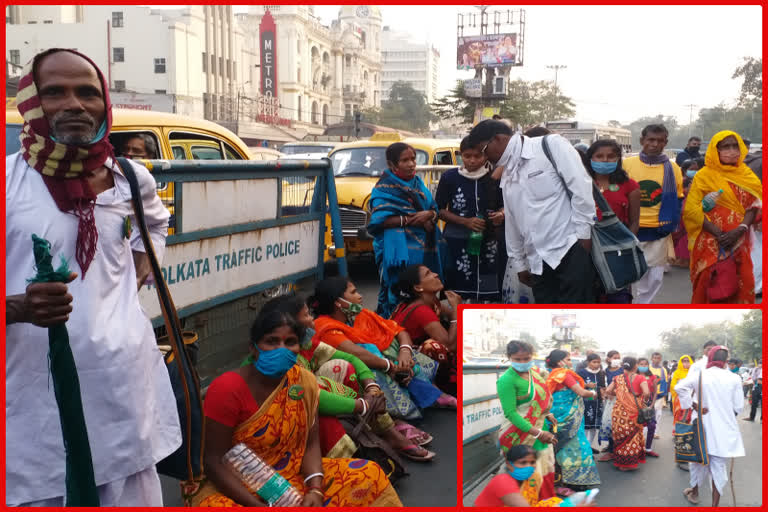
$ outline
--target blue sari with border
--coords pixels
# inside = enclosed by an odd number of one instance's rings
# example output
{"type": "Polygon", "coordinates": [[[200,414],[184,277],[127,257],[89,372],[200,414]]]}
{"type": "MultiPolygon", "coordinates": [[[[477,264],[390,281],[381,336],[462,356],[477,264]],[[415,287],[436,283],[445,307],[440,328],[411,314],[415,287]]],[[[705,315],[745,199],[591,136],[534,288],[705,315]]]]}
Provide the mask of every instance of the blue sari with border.
{"type": "Polygon", "coordinates": [[[554,393],[551,411],[558,423],[557,440],[555,456],[561,470],[561,485],[595,486],[601,483],[590,444],[586,437],[584,425],[584,401],[570,389],[565,388],[554,393]]]}
{"type": "Polygon", "coordinates": [[[376,263],[379,270],[380,284],[377,313],[384,318],[389,318],[394,308],[400,301],[393,288],[397,282],[399,272],[405,267],[412,264],[423,264],[439,275],[443,280],[443,270],[440,245],[442,238],[439,228],[435,225],[435,230],[429,234],[423,227],[411,226],[384,228],[384,222],[391,216],[405,216],[421,211],[430,210],[438,212],[437,206],[430,192],[417,175],[407,182],[394,175],[391,170],[386,170],[374,188],[370,197],[371,217],[367,230],[374,238],[373,245],[376,263]]]}

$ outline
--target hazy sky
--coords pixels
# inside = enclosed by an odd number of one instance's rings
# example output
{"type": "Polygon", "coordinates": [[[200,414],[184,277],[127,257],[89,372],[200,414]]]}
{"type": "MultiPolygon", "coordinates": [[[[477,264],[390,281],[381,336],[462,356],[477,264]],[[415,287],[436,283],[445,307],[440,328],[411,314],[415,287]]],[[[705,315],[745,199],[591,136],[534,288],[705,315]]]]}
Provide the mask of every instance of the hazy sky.
{"type": "MultiPolygon", "coordinates": [[[[553,333],[551,326],[551,314],[556,313],[572,313],[577,315],[577,324],[576,335],[591,337],[597,341],[601,350],[617,350],[621,353],[631,351],[638,353],[660,346],[660,333],[680,326],[686,323],[696,326],[724,321],[739,322],[747,310],[677,309],[664,310],[646,309],[597,310],[587,309],[527,309],[525,310],[508,310],[508,317],[524,319],[525,324],[532,330],[532,334],[538,339],[547,338],[553,333]]],[[[482,314],[482,310],[465,310],[463,315],[472,314],[482,314]]]]}
{"type": "MultiPolygon", "coordinates": [[[[626,124],[644,115],[675,115],[681,123],[687,124],[690,112],[688,104],[698,105],[693,111],[694,121],[699,108],[715,106],[722,101],[731,102],[738,96],[740,81],[730,78],[744,56],[762,57],[762,8],[758,6],[729,6],[523,6],[527,15],[524,67],[513,69],[511,76],[531,80],[553,80],[554,74],[546,65],[562,64],[568,67],[559,72],[558,83],[564,93],[574,99],[579,120],[601,122],[616,119],[626,124]]],[[[395,30],[410,33],[417,39],[431,42],[441,53],[441,90],[446,93],[461,78],[472,78],[474,72],[456,71],[456,35],[457,13],[476,12],[471,6],[385,6],[380,6],[384,24],[395,30]]],[[[337,17],[339,6],[315,6],[315,12],[326,25],[337,17]]],[[[465,35],[473,34],[472,29],[465,28],[465,35]]],[[[506,6],[496,6],[496,10],[506,10],[506,6]]]]}

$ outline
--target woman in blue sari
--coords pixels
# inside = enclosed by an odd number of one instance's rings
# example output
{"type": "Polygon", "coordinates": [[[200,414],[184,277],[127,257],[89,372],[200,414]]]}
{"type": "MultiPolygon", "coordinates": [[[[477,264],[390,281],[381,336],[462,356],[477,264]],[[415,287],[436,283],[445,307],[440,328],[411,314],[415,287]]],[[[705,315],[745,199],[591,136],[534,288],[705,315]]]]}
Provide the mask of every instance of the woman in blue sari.
{"type": "Polygon", "coordinates": [[[547,379],[547,385],[553,396],[553,404],[550,410],[557,422],[557,443],[555,447],[555,456],[560,476],[559,485],[556,489],[557,494],[568,496],[575,491],[580,491],[600,485],[600,480],[590,444],[586,437],[584,423],[584,400],[597,400],[597,391],[587,390],[583,379],[571,369],[570,354],[563,350],[553,350],[546,359],[546,366],[552,370],[547,379]]]}
{"type": "Polygon", "coordinates": [[[372,215],[367,229],[374,238],[373,244],[376,263],[379,270],[380,284],[377,313],[388,319],[399,300],[395,287],[401,270],[410,264],[423,264],[443,278],[439,244],[442,234],[437,226],[438,214],[437,204],[419,176],[415,176],[416,164],[416,153],[413,147],[404,143],[394,143],[387,148],[386,155],[389,168],[380,179],[372,191],[370,202],[372,215]]]}

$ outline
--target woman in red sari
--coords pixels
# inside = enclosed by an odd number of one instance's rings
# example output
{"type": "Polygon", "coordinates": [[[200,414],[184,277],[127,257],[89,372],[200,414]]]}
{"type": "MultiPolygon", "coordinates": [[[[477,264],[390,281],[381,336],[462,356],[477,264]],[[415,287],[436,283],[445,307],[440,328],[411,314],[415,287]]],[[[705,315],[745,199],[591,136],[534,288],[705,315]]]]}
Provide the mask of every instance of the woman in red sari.
{"type": "Polygon", "coordinates": [[[683,212],[683,220],[688,233],[689,247],[691,253],[690,270],[693,287],[692,303],[710,303],[709,290],[716,263],[727,256],[734,258],[737,271],[732,295],[717,302],[738,303],[755,303],[755,286],[751,254],[753,225],[760,223],[762,191],[761,182],[750,168],[743,163],[748,151],[741,137],[733,131],[721,131],[711,138],[705,157],[705,167],[698,171],[693,179],[683,212]],[[705,213],[702,202],[708,193],[723,191],[711,210],[705,213]]]}
{"type": "Polygon", "coordinates": [[[624,373],[615,377],[606,390],[609,394],[615,391],[616,399],[612,414],[612,431],[614,442],[613,463],[616,468],[622,471],[628,471],[637,469],[639,463],[645,463],[645,444],[643,434],[643,425],[637,422],[639,409],[637,405],[650,396],[650,389],[645,378],[637,374],[637,360],[632,357],[624,357],[622,364],[624,373]]]}

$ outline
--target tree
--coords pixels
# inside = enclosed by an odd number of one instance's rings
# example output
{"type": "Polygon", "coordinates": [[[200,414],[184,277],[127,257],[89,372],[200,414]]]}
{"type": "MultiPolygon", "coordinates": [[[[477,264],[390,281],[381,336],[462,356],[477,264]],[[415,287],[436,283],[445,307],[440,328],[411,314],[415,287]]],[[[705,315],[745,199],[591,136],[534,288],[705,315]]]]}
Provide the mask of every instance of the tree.
{"type": "Polygon", "coordinates": [[[438,118],[446,119],[454,117],[461,117],[463,122],[472,124],[475,110],[474,106],[466,96],[463,83],[462,81],[458,81],[456,87],[450,91],[447,96],[437,99],[431,106],[432,113],[438,118]]]}
{"type": "Polygon", "coordinates": [[[736,327],[735,340],[733,344],[734,352],[733,356],[745,361],[749,361],[760,358],[762,353],[762,310],[751,310],[745,314],[740,324],[736,327]]]}
{"type": "Polygon", "coordinates": [[[742,82],[740,94],[738,101],[739,106],[749,109],[753,109],[757,107],[762,107],[762,58],[744,57],[743,64],[736,69],[732,76],[733,79],[742,78],[742,82]]]}
{"type": "Polygon", "coordinates": [[[534,336],[527,332],[521,332],[519,336],[520,341],[523,341],[529,343],[533,348],[535,353],[536,352],[537,352],[539,348],[536,340],[534,336]]]}
{"type": "Polygon", "coordinates": [[[660,351],[666,359],[677,360],[684,355],[688,355],[696,359],[702,355],[704,343],[712,339],[715,343],[732,347],[736,338],[736,326],[729,322],[721,322],[695,326],[686,323],[680,327],[661,333],[662,346],[660,351]]]}
{"type": "Polygon", "coordinates": [[[639,144],[640,139],[643,128],[651,124],[663,124],[669,132],[669,141],[667,147],[685,147],[685,141],[681,141],[680,137],[686,138],[687,133],[684,135],[679,135],[679,132],[677,120],[671,116],[664,116],[662,113],[655,116],[646,116],[638,119],[623,127],[630,130],[632,134],[632,144],[639,144]]]}
{"type": "MultiPolygon", "coordinates": [[[[549,81],[528,82],[520,79],[509,82],[507,96],[502,100],[498,101],[501,116],[523,126],[529,126],[542,122],[547,119],[567,118],[575,115],[575,104],[549,81]]],[[[437,100],[431,107],[434,115],[444,118],[460,116],[464,122],[469,124],[474,123],[475,107],[481,100],[466,97],[463,82],[458,82],[457,86],[446,96],[437,100]]]]}
{"type": "Polygon", "coordinates": [[[405,81],[398,81],[393,84],[387,100],[383,102],[380,109],[368,109],[362,112],[364,119],[371,123],[418,132],[426,132],[429,128],[429,123],[435,119],[432,113],[424,95],[414,89],[412,85],[405,81]]]}

